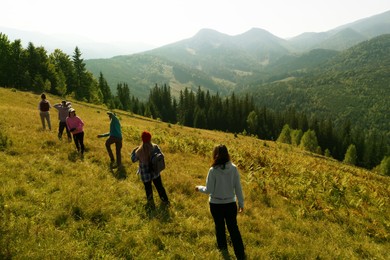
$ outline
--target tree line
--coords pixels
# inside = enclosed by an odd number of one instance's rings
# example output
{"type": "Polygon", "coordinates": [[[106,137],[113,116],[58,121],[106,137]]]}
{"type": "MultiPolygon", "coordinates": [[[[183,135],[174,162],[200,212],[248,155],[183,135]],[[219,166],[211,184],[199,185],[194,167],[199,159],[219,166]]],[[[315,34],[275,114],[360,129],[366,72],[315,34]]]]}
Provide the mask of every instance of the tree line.
{"type": "Polygon", "coordinates": [[[205,91],[198,87],[197,91],[192,91],[186,88],[180,92],[178,99],[172,97],[169,86],[156,86],[150,90],[148,101],[141,102],[133,97],[126,99],[132,102],[128,107],[131,112],[161,120],[165,122],[176,123],[191,127],[216,130],[255,136],[261,139],[278,141],[302,147],[306,150],[331,157],[338,160],[370,169],[381,164],[382,160],[386,159],[389,154],[389,146],[385,136],[379,132],[374,131],[366,132],[353,126],[351,122],[347,120],[341,127],[335,127],[332,120],[328,118],[321,119],[314,116],[309,116],[290,107],[283,111],[276,111],[256,106],[255,102],[248,94],[242,97],[237,97],[234,92],[230,96],[222,97],[218,94],[211,95],[209,91],[205,91]]]}
{"type": "Polygon", "coordinates": [[[20,39],[10,42],[7,36],[0,32],[0,86],[8,87],[37,92],[46,92],[65,97],[72,95],[75,99],[100,104],[105,104],[111,109],[119,109],[171,123],[176,123],[191,127],[215,130],[252,135],[265,140],[278,140],[282,142],[299,145],[303,142],[303,146],[314,152],[327,155],[341,161],[345,159],[347,151],[351,151],[351,144],[355,147],[355,156],[347,162],[370,169],[380,164],[382,160],[388,158],[389,152],[388,140],[382,135],[374,131],[365,132],[353,127],[350,121],[345,122],[343,126],[336,129],[329,118],[321,119],[298,112],[292,107],[288,108],[283,111],[276,111],[258,106],[248,94],[239,98],[234,92],[229,96],[225,97],[202,90],[200,86],[194,91],[186,88],[182,90],[177,98],[172,96],[170,87],[166,85],[160,86],[156,85],[150,89],[149,98],[145,101],[141,101],[130,93],[130,89],[127,83],[117,83],[116,95],[112,94],[111,89],[101,72],[97,80],[86,70],[81,51],[76,47],[72,57],[57,49],[49,55],[43,47],[36,47],[31,41],[26,48],[22,47],[20,39]]]}

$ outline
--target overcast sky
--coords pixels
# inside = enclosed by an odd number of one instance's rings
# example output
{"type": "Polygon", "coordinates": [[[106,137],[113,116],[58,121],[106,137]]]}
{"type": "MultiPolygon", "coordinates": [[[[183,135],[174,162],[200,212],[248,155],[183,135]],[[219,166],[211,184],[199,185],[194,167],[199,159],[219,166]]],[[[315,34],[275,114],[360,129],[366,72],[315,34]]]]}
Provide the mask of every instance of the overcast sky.
{"type": "Polygon", "coordinates": [[[329,30],[344,24],[385,12],[390,10],[390,0],[240,0],[115,0],[0,0],[1,13],[0,18],[0,26],[49,34],[58,33],[81,35],[100,42],[115,42],[119,41],[147,43],[156,46],[160,46],[192,37],[201,29],[206,28],[213,29],[229,35],[235,35],[243,33],[254,27],[264,29],[279,37],[284,38],[296,36],[304,32],[320,32],[329,30]]]}

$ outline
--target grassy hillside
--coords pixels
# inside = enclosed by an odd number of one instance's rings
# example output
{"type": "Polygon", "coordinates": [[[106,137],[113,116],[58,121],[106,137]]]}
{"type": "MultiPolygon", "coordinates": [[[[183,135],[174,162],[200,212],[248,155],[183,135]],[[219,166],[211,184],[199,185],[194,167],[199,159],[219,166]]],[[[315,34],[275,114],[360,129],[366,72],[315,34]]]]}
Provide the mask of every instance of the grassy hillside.
{"type": "MultiPolygon", "coordinates": [[[[246,201],[244,213],[237,217],[249,259],[387,259],[390,246],[390,178],[284,145],[228,133],[201,130],[172,125],[120,112],[124,138],[123,154],[125,167],[121,170],[110,170],[108,157],[104,145],[104,140],[96,138],[96,134],[108,132],[109,121],[105,108],[73,101],[73,106],[85,123],[85,138],[86,152],[83,159],[75,152],[74,144],[57,140],[56,113],[52,113],[53,131],[41,131],[40,121],[37,109],[39,95],[0,88],[0,259],[200,259],[223,259],[216,249],[213,223],[208,207],[207,196],[194,191],[194,185],[204,184],[209,166],[212,147],[223,142],[228,146],[234,163],[239,167],[246,201]],[[152,132],[152,140],[160,145],[166,156],[167,168],[161,175],[172,204],[170,208],[159,207],[160,203],[156,195],[157,210],[148,214],[144,209],[145,197],[143,185],[135,173],[137,165],[131,163],[128,154],[139,142],[140,132],[146,129],[152,132]]],[[[59,102],[60,98],[47,96],[52,104],[59,102]]],[[[233,250],[229,247],[230,254],[233,258],[233,250]]]]}

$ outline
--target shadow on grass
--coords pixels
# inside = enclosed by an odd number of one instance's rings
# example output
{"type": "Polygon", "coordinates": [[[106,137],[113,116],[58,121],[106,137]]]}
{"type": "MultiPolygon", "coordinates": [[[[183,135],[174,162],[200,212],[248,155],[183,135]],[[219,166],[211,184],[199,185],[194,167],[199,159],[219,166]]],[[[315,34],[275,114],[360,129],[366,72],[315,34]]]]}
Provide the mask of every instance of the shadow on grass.
{"type": "Polygon", "coordinates": [[[143,206],[143,208],[145,213],[145,217],[150,220],[153,219],[157,219],[162,222],[165,223],[172,221],[172,217],[169,208],[171,207],[167,205],[162,203],[157,208],[154,204],[152,205],[151,205],[148,203],[143,206]]]}
{"type": "Polygon", "coordinates": [[[110,167],[111,172],[114,177],[119,180],[124,180],[128,177],[127,176],[126,168],[122,165],[116,168],[110,167]]]}
{"type": "Polygon", "coordinates": [[[221,255],[224,260],[230,260],[231,258],[227,249],[223,249],[225,250],[220,250],[221,255]]]}
{"type": "Polygon", "coordinates": [[[69,153],[68,156],[68,160],[72,162],[76,162],[78,159],[82,159],[81,155],[76,151],[73,151],[69,153]]]}

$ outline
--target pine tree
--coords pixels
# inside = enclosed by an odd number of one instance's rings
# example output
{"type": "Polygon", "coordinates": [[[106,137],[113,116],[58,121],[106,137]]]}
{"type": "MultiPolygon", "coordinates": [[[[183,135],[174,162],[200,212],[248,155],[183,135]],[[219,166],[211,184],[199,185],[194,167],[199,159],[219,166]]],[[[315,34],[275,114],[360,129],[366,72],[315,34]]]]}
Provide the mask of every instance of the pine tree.
{"type": "Polygon", "coordinates": [[[102,93],[103,99],[103,103],[107,105],[108,107],[111,102],[112,98],[112,95],[111,90],[105,78],[104,77],[102,72],[101,71],[99,76],[98,83],[99,88],[102,93]]]}
{"type": "Polygon", "coordinates": [[[357,155],[356,146],[353,144],[351,144],[348,148],[343,161],[345,163],[353,165],[356,165],[357,159],[357,155]]]}
{"type": "Polygon", "coordinates": [[[291,132],[290,128],[288,124],[285,124],[277,140],[277,142],[285,143],[287,144],[291,144],[291,132]]]}
{"type": "Polygon", "coordinates": [[[390,176],[390,156],[386,156],[386,158],[385,156],[381,162],[380,167],[380,173],[387,176],[390,176]]]}
{"type": "Polygon", "coordinates": [[[81,57],[82,54],[77,46],[76,46],[73,57],[73,63],[75,75],[74,90],[76,99],[83,100],[90,100],[90,96],[91,92],[90,87],[91,87],[91,83],[88,77],[87,76],[87,71],[85,67],[85,63],[81,57]]]}
{"type": "Polygon", "coordinates": [[[296,146],[299,146],[300,143],[303,135],[303,131],[299,129],[300,130],[295,130],[291,131],[291,143],[296,146]]]}
{"type": "Polygon", "coordinates": [[[71,60],[70,56],[64,53],[61,50],[57,49],[51,54],[50,53],[49,59],[52,64],[54,64],[57,74],[63,74],[65,79],[66,90],[64,94],[69,94],[73,92],[74,91],[75,81],[75,72],[72,60],[71,60]]]}
{"type": "Polygon", "coordinates": [[[247,122],[248,130],[250,134],[255,135],[257,133],[259,121],[257,113],[255,111],[251,111],[248,116],[247,118],[247,122]]]}
{"type": "Polygon", "coordinates": [[[119,83],[117,86],[117,96],[119,100],[121,106],[123,110],[128,111],[130,111],[131,106],[131,102],[130,91],[128,86],[127,83],[119,83]]]}
{"type": "Polygon", "coordinates": [[[305,150],[312,152],[316,152],[318,148],[318,143],[315,131],[310,129],[304,133],[301,140],[299,147],[305,150]]]}

